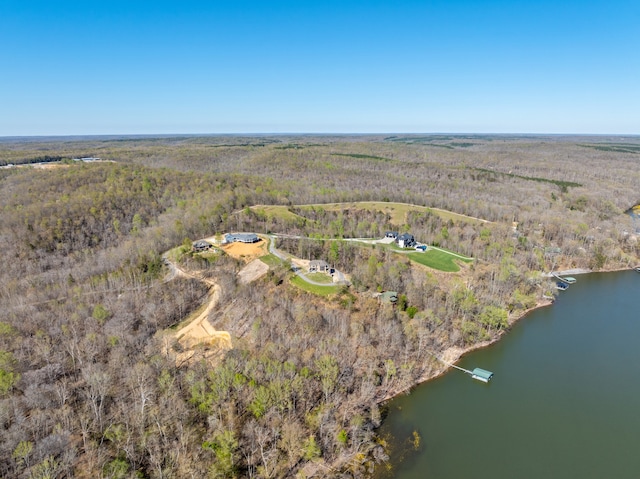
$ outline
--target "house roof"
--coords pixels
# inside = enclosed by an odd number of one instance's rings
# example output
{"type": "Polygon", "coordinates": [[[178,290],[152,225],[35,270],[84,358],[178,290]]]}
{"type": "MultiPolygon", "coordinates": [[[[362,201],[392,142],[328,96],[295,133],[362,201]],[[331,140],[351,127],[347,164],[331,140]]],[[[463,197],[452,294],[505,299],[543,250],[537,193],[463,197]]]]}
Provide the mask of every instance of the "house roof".
{"type": "Polygon", "coordinates": [[[322,260],[311,260],[310,263],[310,268],[311,266],[322,267],[329,267],[329,265],[326,261],[322,260]]]}
{"type": "Polygon", "coordinates": [[[246,241],[253,242],[258,241],[258,236],[254,233],[227,233],[224,238],[228,241],[243,241],[248,242],[246,241]]]}
{"type": "Polygon", "coordinates": [[[212,244],[204,240],[199,240],[193,243],[194,248],[195,247],[208,247],[212,246],[212,244]]]}

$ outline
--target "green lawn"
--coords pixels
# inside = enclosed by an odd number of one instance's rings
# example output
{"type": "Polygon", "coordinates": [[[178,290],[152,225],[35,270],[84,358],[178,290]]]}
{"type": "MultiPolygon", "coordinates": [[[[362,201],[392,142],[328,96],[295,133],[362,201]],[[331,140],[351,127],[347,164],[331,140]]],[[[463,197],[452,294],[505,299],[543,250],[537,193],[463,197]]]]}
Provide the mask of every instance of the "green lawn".
{"type": "Polygon", "coordinates": [[[437,270],[448,272],[456,272],[460,269],[456,262],[457,261],[472,262],[471,258],[462,259],[447,252],[430,248],[425,252],[414,252],[406,254],[406,256],[413,261],[437,270]]]}
{"type": "Polygon", "coordinates": [[[330,276],[324,273],[310,273],[305,275],[307,278],[315,282],[328,284],[328,285],[333,283],[333,278],[330,276]]]}
{"type": "Polygon", "coordinates": [[[342,286],[338,285],[331,285],[323,286],[313,285],[308,283],[298,276],[294,276],[290,281],[294,285],[299,288],[308,292],[321,296],[330,296],[336,294],[342,290],[342,286]]]}
{"type": "MultiPolygon", "coordinates": [[[[458,272],[460,269],[456,261],[471,262],[473,259],[457,253],[440,248],[436,249],[429,245],[426,252],[416,251],[412,249],[404,249],[393,243],[389,244],[377,244],[376,247],[384,247],[404,256],[415,262],[429,267],[438,270],[446,272],[458,272]]],[[[364,245],[364,243],[358,243],[364,245]]]]}
{"type": "Polygon", "coordinates": [[[272,254],[268,254],[259,258],[260,260],[266,264],[271,268],[274,268],[282,264],[282,261],[276,256],[272,254]]]}

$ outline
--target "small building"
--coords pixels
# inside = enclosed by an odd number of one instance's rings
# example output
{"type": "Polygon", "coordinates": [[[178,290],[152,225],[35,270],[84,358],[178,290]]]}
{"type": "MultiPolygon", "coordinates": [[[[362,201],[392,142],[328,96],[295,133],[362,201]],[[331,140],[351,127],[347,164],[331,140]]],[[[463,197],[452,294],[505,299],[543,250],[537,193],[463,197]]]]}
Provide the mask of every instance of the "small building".
{"type": "Polygon", "coordinates": [[[409,233],[402,233],[404,234],[398,236],[396,239],[396,243],[402,248],[408,248],[414,246],[416,242],[414,236],[409,233]]]}
{"type": "Polygon", "coordinates": [[[395,240],[398,236],[398,232],[391,231],[387,231],[385,234],[385,238],[391,238],[395,240]]]}
{"type": "Polygon", "coordinates": [[[227,233],[224,237],[224,242],[227,243],[239,242],[246,243],[254,243],[260,241],[257,235],[253,233],[227,233]]]}
{"type": "Polygon", "coordinates": [[[309,272],[316,272],[329,273],[331,268],[330,267],[330,266],[326,261],[322,260],[311,260],[309,266],[309,272]]]}
{"type": "Polygon", "coordinates": [[[193,251],[198,252],[208,251],[212,246],[212,244],[204,240],[200,240],[193,243],[192,246],[193,251]]]}
{"type": "Polygon", "coordinates": [[[398,300],[398,293],[394,291],[386,291],[381,294],[380,293],[379,299],[384,303],[396,304],[398,300]]]}

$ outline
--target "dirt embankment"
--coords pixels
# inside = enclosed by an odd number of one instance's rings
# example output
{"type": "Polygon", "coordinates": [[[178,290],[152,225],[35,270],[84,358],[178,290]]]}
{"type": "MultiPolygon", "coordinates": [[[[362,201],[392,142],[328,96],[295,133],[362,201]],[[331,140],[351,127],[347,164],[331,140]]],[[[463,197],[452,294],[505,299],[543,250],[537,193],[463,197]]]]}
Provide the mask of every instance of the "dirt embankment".
{"type": "Polygon", "coordinates": [[[238,280],[240,284],[248,284],[258,279],[263,276],[267,273],[269,269],[268,265],[259,259],[254,259],[238,272],[238,280]]]}
{"type": "Polygon", "coordinates": [[[175,358],[178,365],[186,363],[193,359],[200,348],[203,355],[206,359],[216,358],[233,348],[230,334],[226,331],[218,331],[213,328],[208,320],[208,315],[217,305],[219,300],[220,292],[219,286],[215,285],[211,287],[208,297],[206,307],[192,320],[186,325],[175,333],[175,337],[180,345],[180,351],[175,358]]]}
{"type": "Polygon", "coordinates": [[[219,286],[212,280],[201,276],[194,272],[187,271],[170,261],[165,254],[165,259],[170,269],[169,280],[176,276],[190,277],[206,283],[210,288],[204,308],[194,313],[195,317],[187,320],[186,324],[175,332],[168,335],[165,344],[165,354],[169,354],[172,349],[177,349],[176,364],[179,365],[190,362],[197,355],[206,359],[214,359],[221,356],[232,347],[231,335],[226,331],[219,331],[212,327],[208,320],[209,313],[218,305],[220,294],[219,286]],[[173,340],[177,341],[178,348],[172,347],[173,340]]]}

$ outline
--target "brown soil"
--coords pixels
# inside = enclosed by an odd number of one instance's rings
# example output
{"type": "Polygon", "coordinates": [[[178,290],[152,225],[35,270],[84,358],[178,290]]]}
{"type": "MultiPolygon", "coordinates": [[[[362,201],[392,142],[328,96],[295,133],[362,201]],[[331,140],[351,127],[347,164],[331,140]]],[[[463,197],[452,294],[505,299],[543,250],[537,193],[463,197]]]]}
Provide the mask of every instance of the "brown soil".
{"type": "Polygon", "coordinates": [[[182,349],[176,358],[176,364],[180,365],[193,359],[198,349],[202,350],[204,357],[208,359],[220,356],[233,347],[230,335],[227,331],[218,331],[213,328],[208,320],[208,315],[218,303],[219,295],[219,287],[216,285],[211,288],[208,299],[208,303],[204,310],[200,313],[184,327],[177,331],[175,335],[182,349]]]}
{"type": "Polygon", "coordinates": [[[267,254],[267,244],[264,240],[260,239],[260,241],[253,243],[244,243],[236,242],[222,246],[222,249],[229,255],[235,258],[241,259],[247,262],[251,262],[251,261],[267,254]]]}
{"type": "Polygon", "coordinates": [[[219,331],[212,327],[208,320],[209,313],[218,305],[219,297],[219,287],[214,281],[202,277],[192,272],[186,271],[174,264],[170,263],[173,272],[172,277],[179,276],[194,278],[204,282],[210,286],[206,307],[184,326],[174,334],[165,336],[165,354],[169,354],[171,349],[169,338],[173,337],[178,341],[181,351],[176,356],[176,364],[179,366],[202,357],[208,360],[214,361],[233,347],[230,334],[226,331],[219,331]]]}
{"type": "Polygon", "coordinates": [[[247,284],[254,281],[263,276],[268,272],[269,268],[267,264],[258,259],[255,259],[249,263],[238,273],[239,283],[242,284],[247,284]]]}

